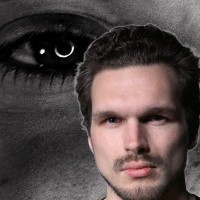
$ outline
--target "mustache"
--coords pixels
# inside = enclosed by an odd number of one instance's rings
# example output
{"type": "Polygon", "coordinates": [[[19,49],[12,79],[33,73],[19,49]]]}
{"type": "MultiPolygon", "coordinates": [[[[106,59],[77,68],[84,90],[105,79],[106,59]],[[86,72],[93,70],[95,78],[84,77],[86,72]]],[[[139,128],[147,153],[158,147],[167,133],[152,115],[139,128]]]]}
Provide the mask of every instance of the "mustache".
{"type": "Polygon", "coordinates": [[[123,166],[127,163],[132,161],[137,162],[142,162],[140,161],[147,163],[148,163],[153,166],[158,166],[165,167],[167,165],[162,157],[155,155],[151,155],[145,154],[143,155],[129,154],[121,158],[115,160],[114,163],[113,167],[115,172],[118,172],[122,170],[123,166]]]}

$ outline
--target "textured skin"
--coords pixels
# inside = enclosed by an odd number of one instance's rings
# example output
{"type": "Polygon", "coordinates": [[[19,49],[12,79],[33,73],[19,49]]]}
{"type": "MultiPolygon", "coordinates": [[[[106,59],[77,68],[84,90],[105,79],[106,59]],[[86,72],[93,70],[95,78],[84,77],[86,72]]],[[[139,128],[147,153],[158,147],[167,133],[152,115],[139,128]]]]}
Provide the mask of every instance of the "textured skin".
{"type": "MultiPolygon", "coordinates": [[[[29,79],[25,81],[23,75],[20,75],[14,83],[13,78],[13,73],[8,73],[0,85],[0,200],[65,200],[87,199],[90,200],[99,199],[105,195],[105,186],[104,182],[96,170],[92,155],[89,150],[87,143],[87,137],[80,125],[81,118],[78,109],[78,105],[73,90],[73,77],[65,78],[65,82],[62,88],[58,77],[50,87],[48,80],[43,81],[40,88],[38,86],[40,81],[37,77],[33,80],[29,79]]],[[[92,0],[59,0],[55,1],[51,0],[0,0],[0,42],[7,40],[11,37],[15,37],[14,26],[18,19],[23,17],[45,13],[62,13],[66,14],[66,19],[68,13],[79,15],[91,19],[107,29],[114,26],[131,23],[140,24],[153,23],[159,26],[160,28],[174,32],[183,43],[187,44],[200,54],[200,2],[197,0],[177,0],[159,1],[151,0],[147,1],[143,0],[92,0]],[[7,28],[10,22],[12,22],[12,30],[7,28]]],[[[186,172],[187,186],[190,192],[200,196],[200,175],[199,171],[200,167],[200,148],[198,144],[195,149],[190,152],[186,172]]],[[[32,23],[30,19],[30,28],[32,23]]],[[[0,62],[0,69],[2,65],[0,62]]]]}

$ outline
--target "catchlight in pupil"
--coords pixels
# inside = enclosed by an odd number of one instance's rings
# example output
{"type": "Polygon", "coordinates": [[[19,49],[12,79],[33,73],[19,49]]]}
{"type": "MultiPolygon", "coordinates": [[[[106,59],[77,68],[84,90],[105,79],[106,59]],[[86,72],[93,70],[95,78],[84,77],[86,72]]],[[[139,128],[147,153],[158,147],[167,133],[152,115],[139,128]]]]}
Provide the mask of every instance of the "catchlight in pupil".
{"type": "Polygon", "coordinates": [[[42,49],[41,48],[39,52],[42,56],[45,52],[45,49],[43,48],[42,49]]]}
{"type": "Polygon", "coordinates": [[[74,50],[74,46],[72,42],[66,42],[58,44],[55,48],[55,54],[60,58],[66,58],[73,54],[74,50]]]}

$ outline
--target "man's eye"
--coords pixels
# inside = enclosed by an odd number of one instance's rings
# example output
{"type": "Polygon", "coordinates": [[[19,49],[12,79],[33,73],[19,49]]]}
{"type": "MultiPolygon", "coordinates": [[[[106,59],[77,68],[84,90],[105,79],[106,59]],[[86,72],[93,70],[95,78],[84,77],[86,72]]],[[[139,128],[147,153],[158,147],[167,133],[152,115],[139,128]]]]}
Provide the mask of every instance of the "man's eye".
{"type": "Polygon", "coordinates": [[[146,117],[142,120],[145,124],[146,123],[161,124],[165,123],[165,121],[166,123],[168,119],[164,116],[160,115],[151,115],[146,117]]]}
{"type": "Polygon", "coordinates": [[[154,115],[150,117],[149,120],[152,121],[160,121],[166,119],[162,116],[158,115],[154,115]]]}
{"type": "Polygon", "coordinates": [[[121,120],[119,118],[115,117],[111,117],[106,120],[106,121],[111,124],[114,123],[112,124],[116,123],[115,124],[120,122],[121,120]]]}

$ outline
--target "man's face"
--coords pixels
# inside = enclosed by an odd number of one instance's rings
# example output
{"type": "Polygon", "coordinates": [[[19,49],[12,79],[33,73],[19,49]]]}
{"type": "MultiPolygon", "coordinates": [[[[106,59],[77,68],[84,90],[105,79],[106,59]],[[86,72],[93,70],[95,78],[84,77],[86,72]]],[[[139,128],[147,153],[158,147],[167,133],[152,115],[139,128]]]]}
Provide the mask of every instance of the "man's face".
{"type": "Polygon", "coordinates": [[[91,137],[88,138],[90,147],[94,154],[97,166],[100,172],[114,191],[123,199],[157,199],[169,186],[180,189],[184,183],[184,170],[187,148],[187,128],[184,111],[181,105],[179,97],[179,91],[175,73],[170,68],[160,64],[156,64],[151,66],[136,66],[115,70],[105,70],[97,74],[94,79],[92,86],[92,112],[91,137]]]}

